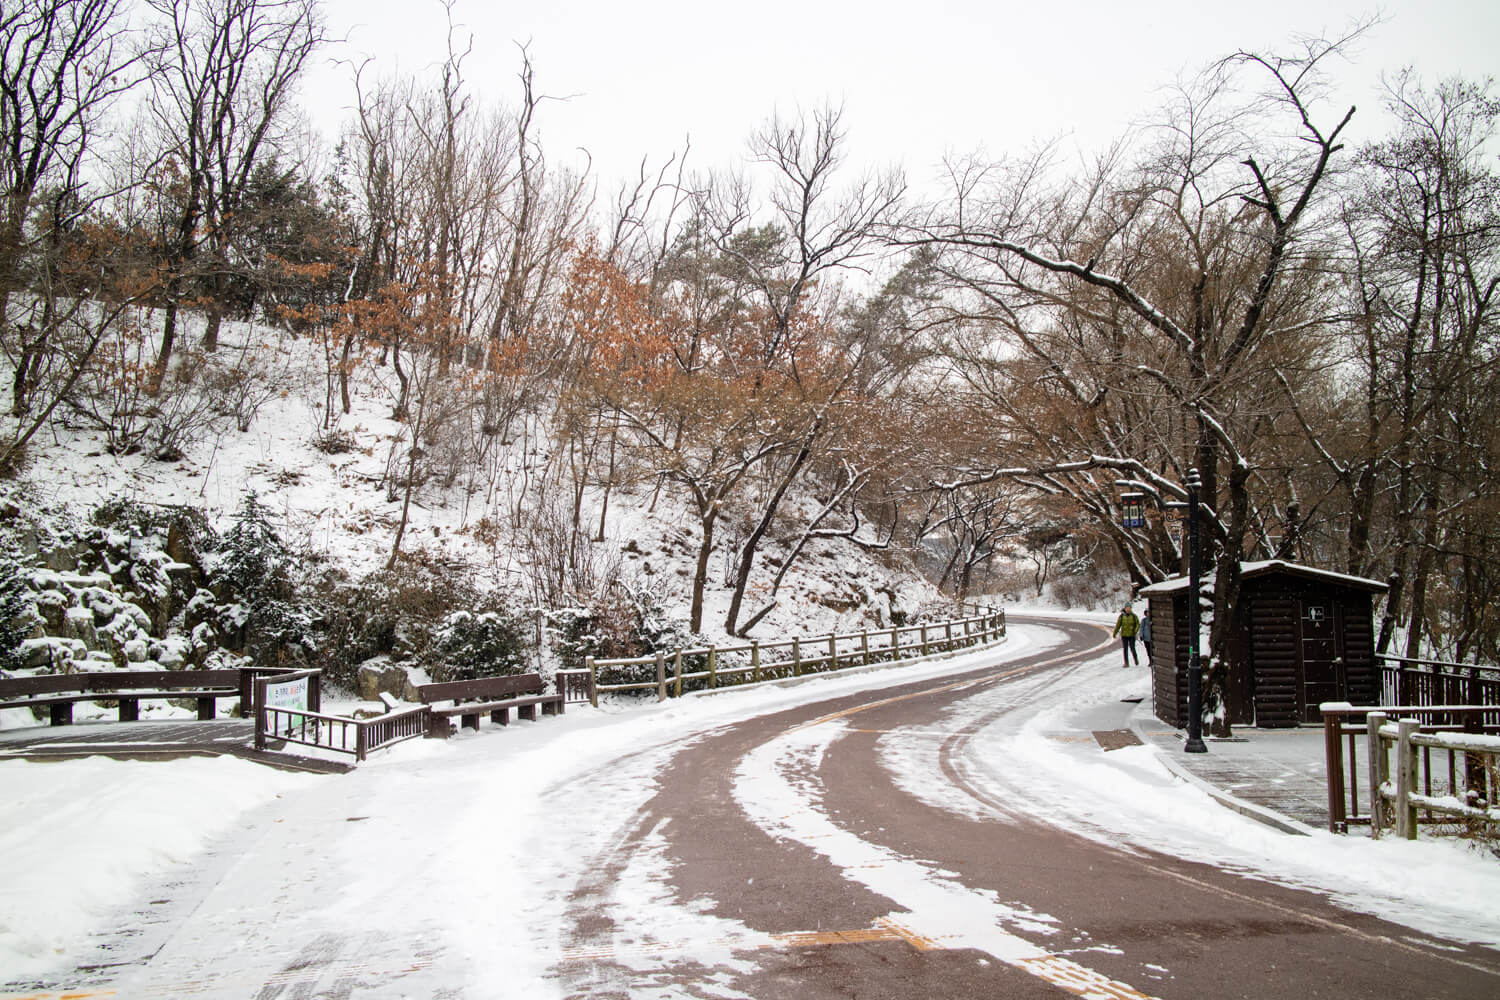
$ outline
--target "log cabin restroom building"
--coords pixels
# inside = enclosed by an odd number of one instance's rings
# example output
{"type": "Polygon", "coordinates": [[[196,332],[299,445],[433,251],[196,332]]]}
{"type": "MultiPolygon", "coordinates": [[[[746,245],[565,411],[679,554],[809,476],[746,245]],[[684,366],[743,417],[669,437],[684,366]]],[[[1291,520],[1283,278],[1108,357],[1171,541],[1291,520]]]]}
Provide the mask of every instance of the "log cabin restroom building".
{"type": "MultiPolygon", "coordinates": [[[[1241,600],[1248,603],[1249,632],[1230,639],[1241,645],[1240,663],[1248,667],[1226,681],[1226,708],[1230,724],[1273,728],[1320,722],[1319,704],[1329,700],[1373,705],[1379,696],[1379,671],[1374,657],[1373,598],[1387,589],[1386,583],[1275,560],[1242,564],[1241,600]]],[[[1149,602],[1153,625],[1152,674],[1153,705],[1157,718],[1180,729],[1186,725],[1188,684],[1187,599],[1188,581],[1184,576],[1143,588],[1139,595],[1149,602]]],[[[1206,600],[1213,583],[1206,578],[1203,585],[1206,600]]]]}

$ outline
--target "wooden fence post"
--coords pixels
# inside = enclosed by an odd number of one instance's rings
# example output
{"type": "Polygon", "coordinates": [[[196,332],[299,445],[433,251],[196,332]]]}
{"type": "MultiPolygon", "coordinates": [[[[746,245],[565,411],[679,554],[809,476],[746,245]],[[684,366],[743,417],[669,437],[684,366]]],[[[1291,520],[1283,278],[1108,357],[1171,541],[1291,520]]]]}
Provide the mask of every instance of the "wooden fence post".
{"type": "Polygon", "coordinates": [[[760,653],[758,640],[752,640],[751,647],[752,683],[759,683],[761,676],[760,653]]]}
{"type": "Polygon", "coordinates": [[[944,623],[945,631],[945,649],[950,652],[954,647],[953,641],[952,624],[951,620],[944,623]]]}
{"type": "Polygon", "coordinates": [[[793,676],[801,676],[801,661],[800,642],[799,638],[795,637],[791,641],[792,645],[793,667],[793,676]]]}
{"type": "Polygon", "coordinates": [[[1417,839],[1417,810],[1409,799],[1416,789],[1417,749],[1411,745],[1411,738],[1419,729],[1420,723],[1413,719],[1402,719],[1398,723],[1396,823],[1398,836],[1411,840],[1417,839]]]}
{"type": "Polygon", "coordinates": [[[1388,777],[1388,759],[1379,730],[1386,721],[1386,713],[1372,712],[1366,715],[1366,745],[1368,778],[1370,786],[1370,827],[1372,839],[1379,839],[1384,822],[1385,800],[1382,789],[1388,777]]]}
{"type": "Polygon", "coordinates": [[[255,747],[258,751],[266,749],[267,712],[266,705],[266,680],[257,676],[253,681],[255,694],[253,701],[256,719],[255,747]]]}
{"type": "Polygon", "coordinates": [[[655,665],[656,679],[658,691],[658,702],[665,701],[667,697],[666,689],[665,668],[665,656],[663,651],[657,651],[655,655],[655,665]]]}
{"type": "Polygon", "coordinates": [[[598,695],[597,672],[594,656],[587,656],[585,663],[586,667],[589,672],[590,680],[589,692],[591,705],[596,708],[598,707],[598,695]]]}
{"type": "Polygon", "coordinates": [[[929,654],[928,631],[928,627],[925,622],[920,625],[920,654],[924,657],[929,654]]]}
{"type": "Polygon", "coordinates": [[[867,630],[863,630],[860,634],[862,662],[865,666],[870,663],[869,635],[867,630]]]}
{"type": "MultiPolygon", "coordinates": [[[[1342,761],[1342,715],[1335,712],[1323,711],[1325,765],[1327,776],[1327,797],[1330,833],[1347,833],[1344,786],[1345,782],[1342,761]]],[[[1355,780],[1350,775],[1349,780],[1355,780]]]]}
{"type": "Polygon", "coordinates": [[[829,662],[829,670],[838,670],[837,645],[836,634],[830,633],[828,640],[829,662]]]}
{"type": "Polygon", "coordinates": [[[682,677],[683,653],[680,647],[676,652],[674,659],[674,682],[675,686],[674,697],[681,698],[683,691],[683,679],[682,677]]]}
{"type": "Polygon", "coordinates": [[[716,680],[717,658],[716,646],[710,646],[708,654],[708,682],[710,690],[716,689],[716,680]]]}
{"type": "Polygon", "coordinates": [[[899,626],[891,628],[891,647],[893,660],[899,660],[900,656],[899,636],[900,632],[899,626]]]}

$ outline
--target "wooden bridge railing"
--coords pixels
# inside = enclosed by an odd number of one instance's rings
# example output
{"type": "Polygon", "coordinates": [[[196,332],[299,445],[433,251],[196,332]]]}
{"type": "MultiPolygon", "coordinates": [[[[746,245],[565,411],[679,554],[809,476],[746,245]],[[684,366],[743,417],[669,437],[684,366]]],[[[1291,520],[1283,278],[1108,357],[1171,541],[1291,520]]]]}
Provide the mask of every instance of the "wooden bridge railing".
{"type": "Polygon", "coordinates": [[[975,614],[964,618],[877,630],[798,637],[775,641],[681,649],[633,658],[605,659],[588,658],[580,676],[570,680],[569,690],[586,693],[595,706],[600,692],[655,691],[660,702],[670,696],[679,697],[688,689],[714,689],[831,671],[879,662],[919,658],[992,642],[1006,634],[1004,609],[974,607],[975,614]],[[612,680],[621,673],[642,675],[638,679],[612,680]]]}

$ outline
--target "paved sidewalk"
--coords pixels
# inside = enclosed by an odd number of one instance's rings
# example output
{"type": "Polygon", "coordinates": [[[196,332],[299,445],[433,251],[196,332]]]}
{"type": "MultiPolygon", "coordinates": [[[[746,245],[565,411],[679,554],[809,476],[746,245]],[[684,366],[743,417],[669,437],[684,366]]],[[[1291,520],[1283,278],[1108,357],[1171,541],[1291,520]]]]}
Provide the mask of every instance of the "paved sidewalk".
{"type": "Polygon", "coordinates": [[[1260,729],[1237,726],[1231,739],[1205,738],[1207,753],[1191,754],[1184,752],[1185,731],[1171,728],[1152,715],[1149,699],[1135,706],[1129,717],[1129,729],[1144,742],[1155,747],[1166,764],[1176,775],[1198,786],[1226,806],[1286,832],[1305,834],[1315,829],[1328,829],[1327,787],[1322,726],[1305,726],[1292,729],[1260,729]]]}

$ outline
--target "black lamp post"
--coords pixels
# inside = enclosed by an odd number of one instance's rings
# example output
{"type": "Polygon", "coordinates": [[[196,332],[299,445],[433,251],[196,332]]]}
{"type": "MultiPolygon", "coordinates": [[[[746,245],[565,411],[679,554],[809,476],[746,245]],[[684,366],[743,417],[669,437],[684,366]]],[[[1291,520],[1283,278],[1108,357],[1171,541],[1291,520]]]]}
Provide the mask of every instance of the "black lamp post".
{"type": "MultiPolygon", "coordinates": [[[[1207,748],[1202,738],[1201,699],[1201,666],[1200,651],[1201,611],[1200,600],[1201,564],[1199,541],[1198,498],[1201,481],[1197,468],[1188,469],[1184,484],[1187,494],[1187,503],[1164,502],[1160,505],[1168,510],[1186,508],[1187,516],[1189,559],[1188,630],[1188,733],[1184,749],[1189,753],[1207,753],[1207,748]]],[[[1136,492],[1122,494],[1123,526],[1129,528],[1144,526],[1143,503],[1147,494],[1136,492]]],[[[1117,480],[1115,485],[1124,486],[1140,485],[1133,480],[1117,480]]]]}
{"type": "Polygon", "coordinates": [[[1201,697],[1200,622],[1201,618],[1200,595],[1201,567],[1199,540],[1199,512],[1198,494],[1201,482],[1197,468],[1188,469],[1185,485],[1187,490],[1189,562],[1188,623],[1188,645],[1189,651],[1188,674],[1188,734],[1184,749],[1187,753],[1206,753],[1207,749],[1202,738],[1201,697]]]}

